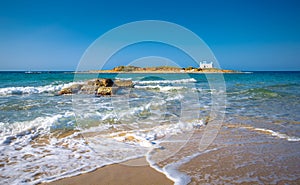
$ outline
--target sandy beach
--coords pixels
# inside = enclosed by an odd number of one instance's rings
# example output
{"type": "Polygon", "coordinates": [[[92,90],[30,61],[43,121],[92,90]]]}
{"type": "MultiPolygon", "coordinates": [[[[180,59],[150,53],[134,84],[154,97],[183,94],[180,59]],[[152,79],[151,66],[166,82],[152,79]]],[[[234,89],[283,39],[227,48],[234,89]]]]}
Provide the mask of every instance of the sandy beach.
{"type": "Polygon", "coordinates": [[[98,169],[92,172],[83,174],[76,176],[59,180],[49,183],[43,183],[42,185],[91,185],[138,185],[142,184],[147,185],[154,185],[158,184],[163,185],[170,185],[174,183],[163,174],[158,172],[154,169],[149,166],[150,165],[146,165],[138,166],[141,164],[146,164],[146,160],[143,158],[138,159],[132,160],[119,164],[115,164],[106,166],[98,169]]]}

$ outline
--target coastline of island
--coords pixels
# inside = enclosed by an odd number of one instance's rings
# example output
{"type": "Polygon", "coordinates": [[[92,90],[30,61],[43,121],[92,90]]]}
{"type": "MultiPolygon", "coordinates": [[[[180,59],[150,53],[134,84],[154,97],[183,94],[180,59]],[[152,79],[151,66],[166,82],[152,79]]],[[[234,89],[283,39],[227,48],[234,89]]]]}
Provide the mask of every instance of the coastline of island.
{"type": "Polygon", "coordinates": [[[182,68],[171,66],[167,66],[147,67],[127,66],[117,66],[112,69],[104,70],[95,70],[79,71],[73,72],[76,73],[197,73],[201,74],[212,73],[245,73],[241,71],[240,71],[224,69],[212,68],[198,68],[192,67],[182,68]]]}

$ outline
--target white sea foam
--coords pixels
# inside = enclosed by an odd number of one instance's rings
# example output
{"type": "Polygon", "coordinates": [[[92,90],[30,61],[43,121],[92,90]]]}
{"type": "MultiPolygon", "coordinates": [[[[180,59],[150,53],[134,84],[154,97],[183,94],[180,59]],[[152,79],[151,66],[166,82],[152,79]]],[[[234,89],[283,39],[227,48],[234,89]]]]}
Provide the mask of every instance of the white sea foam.
{"type": "Polygon", "coordinates": [[[278,132],[268,129],[260,128],[253,128],[254,130],[259,131],[265,132],[271,134],[271,135],[282,139],[286,139],[288,141],[300,141],[300,138],[293,136],[289,136],[285,134],[278,132]]]}
{"type": "Polygon", "coordinates": [[[188,79],[172,80],[157,80],[141,81],[134,81],[134,84],[144,84],[142,85],[151,84],[171,84],[186,83],[193,83],[197,82],[197,80],[193,78],[188,78],[188,79]]]}
{"type": "Polygon", "coordinates": [[[14,141],[14,142],[23,143],[23,145],[29,144],[27,143],[31,141],[31,139],[41,134],[49,134],[50,132],[50,127],[55,123],[61,118],[66,117],[74,117],[74,113],[68,111],[63,114],[59,114],[50,116],[38,117],[33,120],[27,121],[10,123],[6,123],[0,122],[0,127],[1,131],[0,135],[2,140],[0,140],[0,143],[5,143],[10,144],[10,138],[15,140],[14,141]]]}
{"type": "Polygon", "coordinates": [[[156,162],[151,160],[151,155],[147,154],[146,158],[151,167],[160,172],[164,174],[171,180],[174,182],[174,185],[186,185],[191,182],[191,177],[186,174],[177,170],[182,165],[189,162],[196,157],[205,153],[206,153],[217,150],[217,148],[213,148],[215,149],[207,150],[206,150],[202,152],[195,152],[194,154],[184,157],[183,158],[172,163],[168,164],[162,168],[156,165],[156,162]]]}
{"type": "Polygon", "coordinates": [[[70,82],[70,83],[55,85],[35,86],[16,87],[12,87],[0,88],[0,96],[14,95],[31,94],[49,93],[55,93],[62,89],[63,88],[68,87],[76,83],[73,82],[70,82]]]}
{"type": "MultiPolygon", "coordinates": [[[[10,87],[0,88],[0,96],[15,95],[31,94],[50,93],[55,93],[62,89],[70,86],[74,84],[82,83],[84,82],[69,82],[71,83],[61,84],[53,84],[42,86],[26,86],[10,87]]],[[[167,80],[147,81],[134,81],[134,84],[138,84],[134,87],[136,88],[155,89],[159,88],[161,91],[167,91],[175,89],[181,89],[185,87],[164,86],[155,85],[151,86],[139,86],[137,85],[157,84],[168,84],[189,83],[193,83],[197,81],[193,78],[188,78],[190,79],[172,80],[167,80]]],[[[131,80],[131,78],[125,78],[127,79],[121,78],[115,78],[118,79],[127,80],[131,80]]]]}
{"type": "Polygon", "coordinates": [[[165,92],[174,90],[178,90],[185,89],[185,87],[181,86],[168,86],[152,85],[142,86],[136,85],[135,88],[140,89],[151,89],[156,90],[156,89],[160,91],[165,92]]]}
{"type": "MultiPolygon", "coordinates": [[[[129,145],[111,138],[102,137],[101,134],[91,137],[87,136],[84,132],[76,132],[68,136],[59,139],[50,133],[50,126],[61,118],[65,117],[74,116],[70,111],[68,113],[60,115],[51,116],[37,118],[31,121],[14,123],[6,131],[0,132],[4,139],[0,144],[0,163],[4,162],[8,160],[10,165],[5,164],[1,171],[0,181],[4,184],[35,184],[41,182],[47,182],[66,177],[72,176],[93,170],[104,165],[121,162],[133,158],[143,156],[147,150],[142,145],[129,145]],[[36,143],[35,138],[41,137],[42,140],[36,143]],[[37,177],[38,173],[43,175],[37,177]],[[82,138],[82,134],[87,137],[82,138]]],[[[100,125],[98,131],[109,128],[108,126],[100,125]]],[[[1,127],[7,127],[7,124],[1,123],[1,127]]],[[[91,132],[95,132],[96,128],[90,129],[91,132]]]]}
{"type": "MultiPolygon", "coordinates": [[[[87,172],[108,164],[116,163],[130,159],[143,156],[151,149],[160,147],[158,138],[163,138],[169,135],[174,135],[190,131],[203,122],[199,121],[184,123],[180,122],[175,124],[163,125],[159,125],[145,129],[141,129],[128,131],[123,135],[118,135],[118,133],[108,134],[100,134],[89,136],[89,133],[99,132],[111,128],[111,126],[102,124],[98,126],[77,132],[63,138],[58,138],[51,135],[51,126],[55,125],[61,119],[65,121],[74,116],[73,112],[68,111],[61,114],[39,117],[29,121],[10,123],[0,123],[1,133],[0,150],[3,155],[0,156],[0,161],[6,161],[7,158],[12,165],[6,165],[2,168],[1,175],[8,178],[1,180],[5,184],[35,184],[41,182],[46,182],[87,172]],[[45,136],[46,142],[39,143],[34,147],[35,139],[41,136],[45,136]],[[43,175],[36,178],[39,173],[43,175]],[[80,139],[80,135],[85,137],[80,139]]],[[[146,104],[144,108],[150,108],[152,104],[146,104]]],[[[87,112],[85,116],[88,117],[94,115],[87,112]]],[[[136,110],[131,113],[134,114],[140,110],[136,110]]]]}
{"type": "Polygon", "coordinates": [[[176,94],[178,95],[172,96],[167,97],[166,101],[172,101],[177,100],[181,100],[185,97],[184,96],[180,94],[176,94]]]}
{"type": "Polygon", "coordinates": [[[282,139],[286,139],[288,141],[300,141],[300,138],[295,136],[290,136],[286,134],[271,130],[272,129],[261,128],[257,128],[250,126],[243,126],[240,128],[250,129],[248,130],[258,131],[262,133],[269,134],[275,137],[281,138],[282,139]]]}
{"type": "Polygon", "coordinates": [[[120,132],[116,132],[108,135],[106,137],[112,138],[116,140],[121,142],[137,144],[143,147],[152,147],[156,148],[160,146],[159,145],[160,141],[156,139],[159,138],[164,138],[173,135],[181,134],[185,132],[189,132],[194,130],[192,129],[198,128],[204,125],[202,120],[193,120],[195,121],[185,122],[179,122],[174,124],[158,125],[151,128],[146,129],[132,130],[126,132],[124,131],[120,132]]]}
{"type": "Polygon", "coordinates": [[[117,77],[114,79],[121,80],[132,80],[132,78],[125,78],[117,77]]]}

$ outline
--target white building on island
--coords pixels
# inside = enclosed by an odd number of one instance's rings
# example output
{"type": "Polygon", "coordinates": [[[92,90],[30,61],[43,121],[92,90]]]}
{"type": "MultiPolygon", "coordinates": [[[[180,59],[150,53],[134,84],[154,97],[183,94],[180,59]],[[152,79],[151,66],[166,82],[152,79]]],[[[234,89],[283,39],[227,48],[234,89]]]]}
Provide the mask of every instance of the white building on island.
{"type": "Polygon", "coordinates": [[[213,63],[212,62],[202,61],[204,62],[200,62],[200,68],[202,69],[213,68],[213,63]]]}

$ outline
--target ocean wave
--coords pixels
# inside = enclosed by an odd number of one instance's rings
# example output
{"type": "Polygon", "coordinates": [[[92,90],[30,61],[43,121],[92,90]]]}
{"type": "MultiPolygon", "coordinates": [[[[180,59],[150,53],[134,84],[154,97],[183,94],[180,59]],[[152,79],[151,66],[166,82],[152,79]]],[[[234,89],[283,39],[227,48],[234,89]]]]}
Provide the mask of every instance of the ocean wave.
{"type": "Polygon", "coordinates": [[[268,89],[262,88],[252,88],[254,89],[250,89],[245,92],[248,93],[256,95],[262,97],[278,97],[279,95],[279,94],[275,92],[268,89]]]}
{"type": "Polygon", "coordinates": [[[63,88],[68,87],[76,83],[74,82],[69,82],[71,83],[61,84],[56,85],[52,84],[43,86],[39,86],[33,87],[35,86],[16,87],[12,87],[0,88],[0,96],[15,95],[32,94],[51,93],[55,93],[62,89],[63,88]]]}
{"type": "Polygon", "coordinates": [[[179,86],[166,86],[154,85],[150,85],[144,86],[136,85],[135,88],[140,89],[158,90],[164,92],[175,90],[181,90],[186,88],[187,87],[179,86]]]}
{"type": "Polygon", "coordinates": [[[188,78],[188,79],[172,80],[158,80],[142,81],[134,81],[135,84],[147,85],[148,84],[171,84],[186,83],[193,83],[197,82],[197,80],[193,78],[188,78]]]}
{"type": "Polygon", "coordinates": [[[4,123],[0,123],[1,135],[5,140],[0,145],[0,149],[4,155],[0,156],[0,161],[5,161],[6,157],[11,165],[5,165],[2,169],[1,175],[8,178],[2,183],[13,184],[19,184],[25,182],[28,184],[36,184],[42,182],[47,182],[88,172],[105,165],[119,162],[138,157],[145,156],[149,150],[160,148],[159,140],[171,135],[181,134],[185,132],[189,132],[196,128],[203,125],[203,121],[199,120],[188,122],[180,122],[175,124],[163,125],[159,125],[145,129],[141,129],[119,132],[111,131],[103,132],[103,127],[110,128],[113,126],[106,127],[102,125],[93,128],[73,132],[69,135],[61,134],[65,136],[57,136],[55,132],[51,132],[51,126],[55,125],[61,119],[65,120],[67,118],[74,117],[74,112],[65,112],[67,113],[50,116],[39,117],[31,121],[17,122],[10,125],[4,123]],[[42,175],[39,178],[35,178],[38,174],[42,175]],[[92,134],[97,131],[99,134],[92,134]],[[22,163],[21,167],[19,162],[22,163]]]}
{"type": "Polygon", "coordinates": [[[240,91],[230,92],[229,92],[226,94],[235,96],[237,95],[241,95],[250,96],[248,97],[244,97],[247,98],[255,99],[266,98],[276,98],[281,96],[280,93],[267,89],[263,88],[252,88],[250,89],[240,91]]]}
{"type": "Polygon", "coordinates": [[[119,80],[124,80],[124,81],[128,80],[132,80],[132,78],[127,78],[117,77],[114,79],[119,80]]]}
{"type": "Polygon", "coordinates": [[[299,84],[295,83],[288,83],[284,84],[280,84],[272,85],[268,86],[268,88],[279,88],[280,90],[280,88],[295,87],[299,86],[299,84]]]}
{"type": "Polygon", "coordinates": [[[18,142],[22,141],[23,144],[29,144],[27,143],[31,141],[31,139],[38,135],[41,135],[50,134],[51,128],[53,126],[60,121],[58,120],[60,119],[64,119],[68,117],[74,117],[74,113],[68,111],[63,114],[60,114],[48,116],[38,117],[32,120],[28,121],[9,123],[0,122],[0,131],[1,129],[0,135],[3,140],[1,141],[0,139],[0,143],[7,144],[11,144],[14,140],[14,142],[18,142]]]}
{"type": "MultiPolygon", "coordinates": [[[[89,138],[87,135],[84,139],[79,130],[51,130],[51,127],[60,121],[60,119],[64,120],[74,116],[74,112],[65,112],[67,113],[50,116],[39,117],[30,121],[16,122],[11,124],[0,122],[1,138],[0,148],[1,152],[0,159],[0,165],[4,164],[1,173],[0,181],[4,184],[10,184],[14,185],[21,184],[37,184],[43,182],[47,182],[88,172],[105,165],[121,162],[133,158],[139,157],[143,154],[145,150],[138,146],[128,146],[127,144],[118,142],[112,139],[103,138],[100,134],[89,138]],[[100,146],[102,150],[96,150],[100,146]],[[100,151],[102,153],[94,153],[100,151]]],[[[94,128],[92,131],[95,132],[94,128]]]]}
{"type": "Polygon", "coordinates": [[[204,124],[203,120],[192,120],[194,121],[186,122],[180,122],[173,124],[162,125],[154,126],[153,128],[136,130],[117,132],[107,135],[107,137],[112,138],[120,142],[122,142],[140,145],[140,146],[150,148],[148,147],[156,148],[160,148],[159,143],[164,141],[161,139],[174,135],[183,134],[181,133],[193,131],[194,129],[202,127],[204,124]]]}

